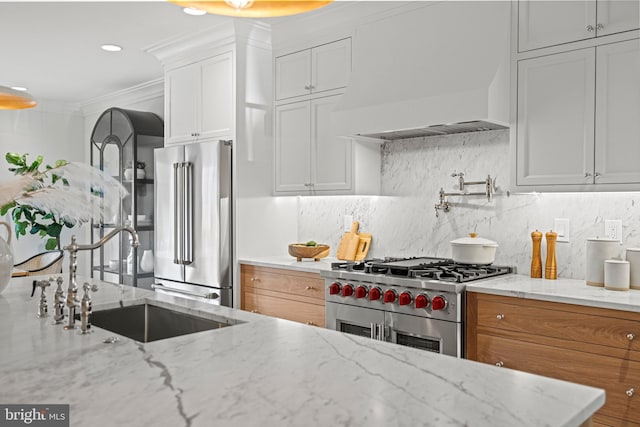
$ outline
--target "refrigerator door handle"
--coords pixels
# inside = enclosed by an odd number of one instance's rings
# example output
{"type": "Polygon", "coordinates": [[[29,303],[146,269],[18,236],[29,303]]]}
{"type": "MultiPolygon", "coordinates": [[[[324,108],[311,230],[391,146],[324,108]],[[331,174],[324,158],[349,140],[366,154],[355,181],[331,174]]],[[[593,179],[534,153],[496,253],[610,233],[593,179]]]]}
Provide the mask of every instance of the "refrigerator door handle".
{"type": "Polygon", "coordinates": [[[193,263],[193,179],[192,175],[193,171],[193,165],[190,161],[183,164],[184,172],[184,191],[185,195],[184,216],[184,231],[183,233],[184,237],[183,241],[184,243],[183,264],[188,265],[193,263]]]}
{"type": "Polygon", "coordinates": [[[173,181],[174,185],[173,192],[174,200],[173,211],[173,231],[174,249],[173,264],[180,264],[179,245],[180,238],[179,229],[179,195],[179,185],[178,181],[179,173],[179,163],[173,163],[173,181]]]}

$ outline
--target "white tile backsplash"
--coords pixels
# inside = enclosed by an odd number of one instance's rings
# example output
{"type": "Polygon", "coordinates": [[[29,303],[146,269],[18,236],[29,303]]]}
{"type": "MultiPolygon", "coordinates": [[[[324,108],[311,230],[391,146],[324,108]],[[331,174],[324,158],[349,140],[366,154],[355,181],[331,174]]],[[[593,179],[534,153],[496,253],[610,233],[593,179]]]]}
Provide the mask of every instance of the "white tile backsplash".
{"type": "MultiPolygon", "coordinates": [[[[360,223],[360,230],[374,234],[369,257],[425,255],[451,257],[449,241],[476,230],[479,236],[499,242],[495,264],[515,265],[520,273],[528,274],[530,269],[531,249],[530,233],[536,229],[545,232],[553,228],[555,218],[569,218],[571,223],[571,242],[557,244],[557,263],[559,277],[584,279],[586,238],[604,235],[604,219],[621,219],[623,223],[623,242],[621,249],[640,246],[640,221],[637,216],[640,192],[610,193],[574,193],[508,194],[510,166],[508,130],[493,131],[388,142],[382,146],[382,196],[351,196],[301,197],[299,201],[298,234],[300,241],[313,240],[331,245],[334,256],[342,234],[343,215],[349,214],[360,223]],[[455,172],[464,172],[466,181],[483,181],[489,173],[496,180],[497,190],[493,201],[489,202],[484,196],[448,197],[452,209],[447,213],[440,211],[436,219],[434,206],[438,201],[438,192],[442,186],[446,191],[458,192],[458,180],[450,175],[455,172]]],[[[484,191],[483,186],[471,186],[468,191],[484,191]]],[[[547,251],[543,237],[543,262],[547,251]]]]}

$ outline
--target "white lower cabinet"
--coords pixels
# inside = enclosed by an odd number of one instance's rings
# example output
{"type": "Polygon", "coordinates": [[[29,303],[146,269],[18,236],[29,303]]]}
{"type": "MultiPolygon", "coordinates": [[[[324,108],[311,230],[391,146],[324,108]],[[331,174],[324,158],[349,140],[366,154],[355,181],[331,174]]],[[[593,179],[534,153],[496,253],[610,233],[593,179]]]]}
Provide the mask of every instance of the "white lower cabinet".
{"type": "Polygon", "coordinates": [[[380,158],[380,146],[360,147],[350,139],[338,136],[333,132],[332,119],[332,112],[341,95],[336,95],[276,106],[275,119],[275,194],[300,194],[304,195],[315,194],[375,194],[379,192],[380,158]],[[357,163],[355,156],[361,157],[357,163]]]}
{"type": "Polygon", "coordinates": [[[640,39],[625,41],[522,60],[517,62],[517,76],[516,189],[531,191],[587,191],[632,189],[634,184],[640,184],[640,126],[640,39]]]}

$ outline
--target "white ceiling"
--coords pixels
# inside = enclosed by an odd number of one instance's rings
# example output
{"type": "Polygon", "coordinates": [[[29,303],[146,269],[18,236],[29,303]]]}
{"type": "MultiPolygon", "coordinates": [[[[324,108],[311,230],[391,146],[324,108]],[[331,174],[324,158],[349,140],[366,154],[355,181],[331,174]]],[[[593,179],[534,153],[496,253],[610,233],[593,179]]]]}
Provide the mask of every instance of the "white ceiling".
{"type": "Polygon", "coordinates": [[[182,12],[182,8],[166,1],[75,1],[59,2],[55,1],[35,2],[29,1],[7,2],[0,0],[0,86],[26,86],[30,93],[39,100],[51,100],[69,103],[80,103],[162,77],[162,69],[158,60],[143,50],[161,41],[215,26],[230,18],[212,15],[190,16],[182,12]],[[99,46],[106,43],[122,45],[123,50],[118,53],[102,51],[99,46]]]}

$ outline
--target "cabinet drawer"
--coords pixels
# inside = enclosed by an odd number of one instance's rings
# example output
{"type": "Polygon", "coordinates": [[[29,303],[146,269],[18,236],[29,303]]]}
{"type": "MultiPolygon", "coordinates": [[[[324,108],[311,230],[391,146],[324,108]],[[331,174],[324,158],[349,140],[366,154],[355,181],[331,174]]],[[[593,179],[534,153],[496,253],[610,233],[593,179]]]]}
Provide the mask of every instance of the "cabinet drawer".
{"type": "Polygon", "coordinates": [[[640,351],[640,322],[632,320],[627,320],[599,315],[581,313],[577,311],[566,311],[560,310],[561,304],[546,303],[552,308],[535,307],[503,303],[478,297],[478,326],[521,332],[534,335],[538,335],[628,350],[640,351]]]}
{"type": "Polygon", "coordinates": [[[247,311],[255,312],[266,315],[280,318],[321,327],[325,327],[325,309],[324,305],[320,305],[296,301],[250,292],[243,292],[243,308],[247,311]]]}
{"type": "Polygon", "coordinates": [[[640,400],[637,395],[640,391],[640,363],[622,359],[561,348],[546,346],[478,333],[478,361],[493,364],[501,364],[505,367],[595,387],[606,389],[606,403],[598,413],[604,415],[640,423],[640,400]],[[633,389],[636,395],[628,396],[627,392],[633,389]]]}
{"type": "Polygon", "coordinates": [[[320,275],[316,273],[307,273],[290,270],[241,265],[241,279],[243,288],[252,288],[282,293],[295,295],[316,300],[321,300],[324,306],[324,282],[320,275]]]}

